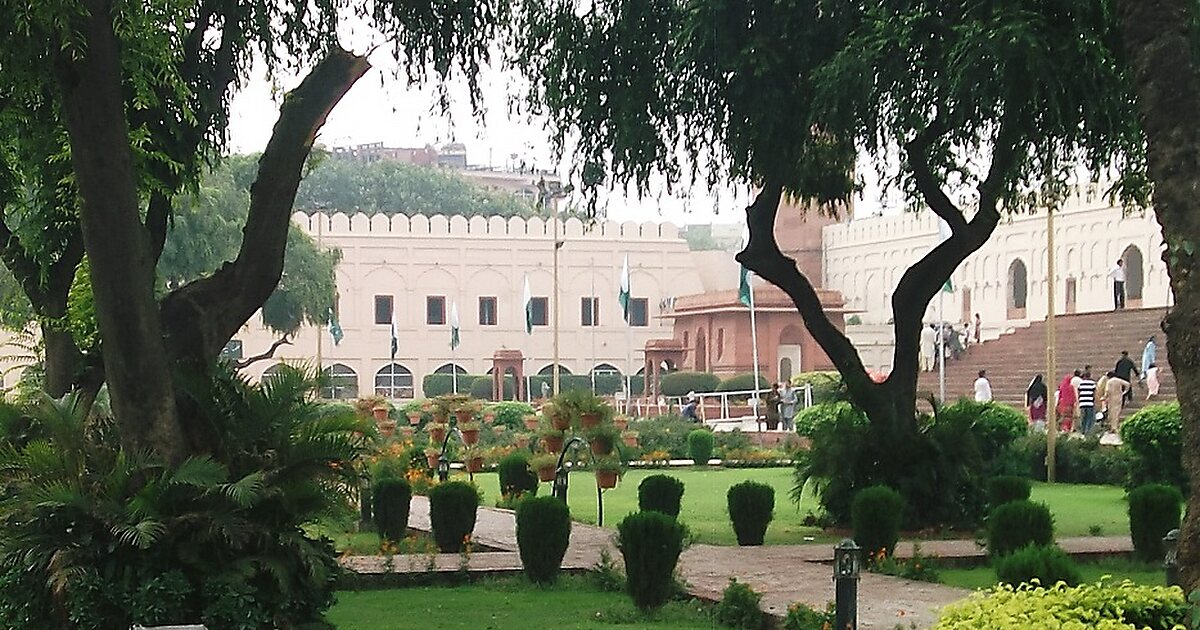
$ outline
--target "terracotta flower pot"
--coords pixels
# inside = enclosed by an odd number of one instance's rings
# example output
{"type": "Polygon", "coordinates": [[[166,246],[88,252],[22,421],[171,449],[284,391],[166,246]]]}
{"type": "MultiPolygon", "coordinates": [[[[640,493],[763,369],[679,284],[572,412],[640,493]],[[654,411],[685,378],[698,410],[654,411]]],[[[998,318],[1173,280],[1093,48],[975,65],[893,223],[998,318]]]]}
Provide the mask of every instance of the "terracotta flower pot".
{"type": "Polygon", "coordinates": [[[598,486],[603,489],[610,489],[616,487],[618,475],[616,471],[596,470],[595,475],[598,486]]]}
{"type": "Polygon", "coordinates": [[[526,429],[532,431],[537,429],[539,424],[538,419],[536,415],[526,415],[523,419],[526,429]]]}
{"type": "Polygon", "coordinates": [[[473,421],[474,413],[469,410],[459,410],[454,413],[459,424],[461,424],[473,421]]]}
{"type": "Polygon", "coordinates": [[[596,413],[588,413],[580,415],[580,424],[582,429],[590,429],[599,426],[601,419],[600,414],[596,413]]]}
{"type": "Polygon", "coordinates": [[[564,414],[556,414],[551,419],[552,426],[557,430],[566,430],[570,428],[570,417],[564,414]]]}
{"type": "Polygon", "coordinates": [[[435,412],[433,415],[433,420],[435,423],[446,424],[448,423],[448,418],[446,414],[439,412],[435,412]]]}
{"type": "Polygon", "coordinates": [[[487,424],[492,424],[495,420],[495,414],[492,412],[486,412],[482,418],[483,422],[487,424]]]}
{"type": "Polygon", "coordinates": [[[446,428],[434,428],[429,431],[431,442],[436,443],[441,443],[445,440],[446,436],[446,428]]]}
{"type": "Polygon", "coordinates": [[[613,423],[615,427],[619,430],[625,430],[628,425],[628,418],[619,417],[618,418],[614,418],[613,423]]]}
{"type": "Polygon", "coordinates": [[[468,471],[473,473],[482,471],[483,467],[483,459],[480,455],[475,457],[472,457],[466,460],[465,464],[468,471]]]}
{"type": "Polygon", "coordinates": [[[373,416],[376,421],[380,421],[387,420],[389,412],[389,407],[381,405],[373,408],[372,410],[373,416]]]}
{"type": "Polygon", "coordinates": [[[393,421],[386,420],[377,422],[378,429],[383,437],[388,438],[392,436],[396,428],[396,423],[393,421]]]}
{"type": "Polygon", "coordinates": [[[547,451],[552,452],[560,452],[563,448],[565,439],[561,436],[544,436],[542,441],[547,451]]]}
{"type": "Polygon", "coordinates": [[[420,424],[423,415],[419,412],[411,412],[407,414],[407,416],[411,426],[416,426],[420,424]]]}
{"type": "Polygon", "coordinates": [[[638,446],[638,436],[624,436],[623,439],[625,445],[632,448],[638,446]]]}
{"type": "Polygon", "coordinates": [[[506,429],[503,425],[492,425],[492,430],[495,435],[500,436],[504,434],[506,429]]]}
{"type": "Polygon", "coordinates": [[[462,430],[463,442],[468,446],[476,444],[479,440],[479,435],[480,431],[477,429],[462,430]]]}
{"type": "Polygon", "coordinates": [[[519,435],[514,438],[515,447],[520,448],[524,448],[528,447],[530,440],[529,436],[523,435],[519,435]]]}
{"type": "Polygon", "coordinates": [[[538,477],[541,482],[550,482],[554,480],[556,472],[556,468],[553,464],[549,466],[544,466],[538,469],[537,472],[538,477]]]}
{"type": "Polygon", "coordinates": [[[399,429],[402,436],[407,439],[411,439],[415,432],[413,426],[404,426],[399,429]]]}
{"type": "Polygon", "coordinates": [[[439,456],[437,453],[429,454],[431,453],[426,453],[428,467],[431,469],[436,469],[438,464],[439,456]]]}
{"type": "Polygon", "coordinates": [[[610,441],[606,440],[592,440],[590,443],[592,453],[596,455],[608,455],[612,450],[612,445],[610,441]]]}

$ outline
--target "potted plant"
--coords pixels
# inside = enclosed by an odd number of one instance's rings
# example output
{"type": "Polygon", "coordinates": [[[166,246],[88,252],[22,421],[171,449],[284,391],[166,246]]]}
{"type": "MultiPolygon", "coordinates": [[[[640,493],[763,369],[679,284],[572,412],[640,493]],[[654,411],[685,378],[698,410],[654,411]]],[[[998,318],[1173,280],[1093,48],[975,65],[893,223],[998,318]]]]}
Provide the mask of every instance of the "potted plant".
{"type": "Polygon", "coordinates": [[[549,482],[554,480],[556,472],[558,460],[558,456],[550,454],[540,454],[530,459],[530,468],[536,472],[540,481],[545,482],[549,482]]]}
{"type": "Polygon", "coordinates": [[[426,430],[429,434],[431,442],[439,444],[445,440],[447,434],[448,424],[441,422],[431,422],[426,425],[426,430]]]}
{"type": "Polygon", "coordinates": [[[530,434],[524,433],[519,433],[514,436],[514,443],[517,448],[527,448],[530,442],[531,438],[530,434]]]}
{"type": "Polygon", "coordinates": [[[601,425],[588,430],[586,435],[590,443],[593,454],[600,455],[607,455],[611,453],[619,437],[619,433],[615,427],[611,425],[601,425]]]}
{"type": "Polygon", "coordinates": [[[597,485],[602,489],[610,489],[616,486],[618,477],[622,475],[622,466],[618,460],[611,458],[606,458],[602,459],[598,459],[593,466],[594,473],[597,481],[597,485]]]}
{"type": "Polygon", "coordinates": [[[441,452],[439,448],[428,447],[424,452],[427,459],[427,464],[431,470],[436,470],[441,452]]]}
{"type": "Polygon", "coordinates": [[[627,428],[629,420],[627,416],[623,415],[616,415],[613,419],[613,423],[615,427],[619,430],[623,431],[627,428]]]}
{"type": "Polygon", "coordinates": [[[579,418],[580,427],[584,430],[596,428],[603,422],[611,417],[612,409],[603,399],[587,391],[580,391],[573,405],[579,418]]]}
{"type": "Polygon", "coordinates": [[[558,452],[563,449],[564,441],[564,432],[561,430],[550,428],[542,430],[540,437],[544,449],[549,452],[558,452]]]}
{"type": "Polygon", "coordinates": [[[375,422],[381,422],[387,420],[390,410],[389,406],[385,403],[381,402],[372,408],[372,412],[375,422]]]}
{"type": "Polygon", "coordinates": [[[410,426],[417,426],[420,424],[423,417],[423,413],[419,410],[413,409],[415,410],[410,410],[406,413],[410,426]]]}
{"type": "Polygon", "coordinates": [[[492,425],[492,429],[493,433],[497,436],[503,436],[507,428],[503,425],[492,425]]]}
{"type": "Polygon", "coordinates": [[[457,421],[460,425],[470,423],[474,420],[475,415],[482,406],[481,401],[468,399],[458,403],[454,410],[457,421]]]}
{"type": "Polygon", "coordinates": [[[530,431],[537,431],[539,424],[539,419],[537,415],[533,414],[528,414],[523,417],[524,426],[530,431]]]}
{"type": "Polygon", "coordinates": [[[564,431],[570,428],[571,418],[568,408],[564,405],[553,401],[551,401],[543,405],[542,412],[544,416],[548,418],[552,426],[557,430],[564,431]]]}
{"type": "Polygon", "coordinates": [[[464,464],[468,472],[474,473],[482,471],[484,458],[482,451],[469,447],[463,450],[462,456],[464,464]]]}
{"type": "Polygon", "coordinates": [[[413,438],[415,431],[414,427],[410,426],[404,426],[399,428],[399,430],[403,438],[407,440],[413,438]]]}
{"type": "Polygon", "coordinates": [[[482,419],[484,423],[490,425],[494,423],[496,415],[495,412],[494,407],[488,406],[483,411],[482,419]]]}
{"type": "Polygon", "coordinates": [[[480,434],[481,426],[477,421],[459,422],[458,428],[461,433],[464,444],[470,446],[478,443],[480,434]]]}
{"type": "Polygon", "coordinates": [[[626,430],[621,433],[621,437],[625,445],[632,448],[638,446],[639,432],[631,430],[626,430]]]}

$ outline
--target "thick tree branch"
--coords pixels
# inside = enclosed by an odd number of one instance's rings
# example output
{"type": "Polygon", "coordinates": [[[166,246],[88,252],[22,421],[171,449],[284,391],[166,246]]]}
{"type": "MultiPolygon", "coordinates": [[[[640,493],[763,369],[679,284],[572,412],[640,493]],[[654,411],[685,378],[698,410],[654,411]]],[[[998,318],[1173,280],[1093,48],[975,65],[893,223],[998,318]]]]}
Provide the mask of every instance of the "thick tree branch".
{"type": "Polygon", "coordinates": [[[369,67],[365,58],[339,49],[329,53],[285,99],[271,139],[260,160],[257,178],[251,189],[249,213],[238,258],[208,277],[192,282],[171,293],[162,304],[170,350],[176,357],[199,361],[211,361],[229,339],[261,306],[277,285],[282,272],[284,253],[293,205],[302,170],[318,131],[332,109],[369,67]]]}
{"type": "Polygon", "coordinates": [[[31,256],[18,237],[9,227],[4,219],[0,216],[0,256],[6,268],[10,271],[20,284],[36,311],[41,313],[41,308],[46,302],[46,294],[41,281],[41,268],[37,261],[31,256]]]}
{"type": "Polygon", "coordinates": [[[162,254],[168,229],[169,220],[173,210],[171,201],[167,194],[161,191],[154,191],[150,197],[145,222],[145,226],[149,241],[151,259],[157,263],[162,254]]]}
{"type": "Polygon", "coordinates": [[[238,369],[243,369],[259,361],[272,358],[280,346],[287,345],[292,345],[290,334],[285,334],[280,338],[272,343],[270,347],[262,353],[244,359],[236,363],[235,366],[238,369]]]}
{"type": "Polygon", "coordinates": [[[922,130],[910,141],[905,146],[905,153],[909,168],[912,173],[918,190],[932,212],[946,222],[954,233],[962,231],[966,226],[966,220],[962,212],[948,197],[933,174],[930,164],[929,148],[934,141],[946,134],[949,129],[943,118],[938,117],[922,130]]]}

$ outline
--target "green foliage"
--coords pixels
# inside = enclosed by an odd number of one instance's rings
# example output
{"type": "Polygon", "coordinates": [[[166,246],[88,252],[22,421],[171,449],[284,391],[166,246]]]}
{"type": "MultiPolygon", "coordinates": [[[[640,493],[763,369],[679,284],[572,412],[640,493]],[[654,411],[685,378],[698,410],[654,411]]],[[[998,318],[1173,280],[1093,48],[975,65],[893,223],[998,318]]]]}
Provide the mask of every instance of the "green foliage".
{"type": "Polygon", "coordinates": [[[988,504],[992,508],[1014,501],[1027,501],[1031,495],[1032,484],[1029,478],[1013,476],[997,476],[988,480],[988,504]]]}
{"type": "Polygon", "coordinates": [[[937,558],[922,554],[919,543],[914,542],[912,556],[908,558],[899,558],[894,555],[877,552],[868,559],[870,571],[884,575],[890,575],[910,580],[936,583],[941,582],[937,564],[937,558]]]}
{"type": "Polygon", "coordinates": [[[783,630],[827,630],[833,627],[836,620],[835,614],[831,603],[828,611],[819,611],[801,603],[793,603],[789,608],[782,626],[783,630]]]}
{"type": "Polygon", "coordinates": [[[744,481],[730,487],[727,493],[727,506],[738,543],[743,546],[753,546],[762,545],[769,524],[773,518],[774,502],[774,488],[766,484],[749,481],[744,481]]]}
{"type": "Polygon", "coordinates": [[[516,508],[516,535],[522,563],[526,576],[533,582],[539,584],[551,584],[555,582],[564,556],[568,547],[571,528],[571,520],[569,510],[565,503],[554,497],[530,497],[521,501],[516,508]]]}
{"type": "Polygon", "coordinates": [[[720,383],[720,379],[716,375],[708,373],[679,371],[663,375],[661,381],[661,393],[666,396],[685,396],[690,392],[702,393],[715,391],[720,383]]]}
{"type": "Polygon", "coordinates": [[[1182,494],[1176,486],[1165,484],[1147,484],[1130,491],[1128,497],[1128,509],[1131,535],[1136,555],[1141,559],[1147,561],[1162,561],[1165,553],[1162,539],[1170,531],[1180,527],[1181,509],[1184,500],[1182,494]]]}
{"type": "Polygon", "coordinates": [[[1073,627],[1103,630],[1124,630],[1128,628],[1166,629],[1186,625],[1188,607],[1181,590],[1177,587],[1141,586],[1128,581],[1118,583],[1104,581],[1072,587],[1064,586],[1002,585],[991,590],[973,594],[969,598],[946,606],[934,630],[991,630],[995,628],[1062,628],[1073,627]]]}
{"type": "Polygon", "coordinates": [[[401,478],[386,478],[375,482],[372,499],[373,517],[376,530],[385,541],[398,542],[404,539],[407,533],[407,528],[412,492],[408,482],[401,478]]]}
{"type": "Polygon", "coordinates": [[[536,473],[530,469],[530,462],[527,453],[515,452],[502,458],[498,463],[498,475],[501,495],[510,499],[518,498],[527,493],[535,494],[539,483],[536,473]]]}
{"type": "MultiPolygon", "coordinates": [[[[440,373],[426,374],[422,380],[422,392],[426,399],[454,393],[454,386],[453,375],[440,373]]],[[[458,374],[458,391],[465,393],[470,390],[473,384],[477,379],[486,378],[490,388],[491,376],[458,374]]]]}
{"type": "Polygon", "coordinates": [[[844,386],[840,373],[833,371],[815,371],[798,374],[792,378],[792,384],[797,387],[802,388],[806,385],[810,385],[812,389],[812,401],[814,405],[835,402],[844,398],[845,394],[844,386]]]}
{"type": "Polygon", "coordinates": [[[798,411],[795,417],[796,430],[801,436],[813,437],[822,426],[840,423],[866,426],[868,422],[866,416],[849,402],[843,401],[818,403],[798,411]]]}
{"type": "Polygon", "coordinates": [[[1036,580],[1043,585],[1052,585],[1062,582],[1069,586],[1077,585],[1080,581],[1080,574],[1072,558],[1056,545],[1039,545],[1031,544],[993,560],[999,582],[1012,585],[1029,584],[1036,580]]]}
{"type": "Polygon", "coordinates": [[[627,577],[626,588],[639,610],[650,611],[659,608],[675,595],[674,573],[686,538],[686,528],[672,517],[656,511],[644,511],[630,514],[617,525],[617,546],[622,553],[627,577]]]}
{"type": "Polygon", "coordinates": [[[852,506],[852,524],[854,541],[868,554],[878,554],[881,550],[885,556],[891,556],[898,540],[905,509],[904,498],[892,488],[880,485],[866,488],[855,494],[852,506]]]}
{"type": "Polygon", "coordinates": [[[527,403],[514,401],[502,401],[490,406],[495,416],[494,424],[500,424],[514,430],[524,430],[524,417],[534,413],[534,408],[527,403]]]}
{"type": "Polygon", "coordinates": [[[678,517],[681,507],[681,500],[686,487],[682,481],[669,475],[658,474],[649,476],[642,480],[638,487],[638,508],[642,511],[655,511],[666,514],[672,517],[678,517]]]}
{"type": "Polygon", "coordinates": [[[332,544],[306,536],[302,526],[345,513],[358,482],[355,465],[373,429],[345,406],[316,402],[311,395],[318,383],[313,375],[287,367],[269,384],[254,385],[219,367],[213,383],[187,387],[198,414],[214,431],[211,457],[191,458],[172,468],[144,454],[131,454],[111,447],[116,441],[111,420],[101,416],[86,419],[74,395],[58,401],[44,399],[25,411],[26,432],[4,434],[0,468],[8,494],[0,510],[0,559],[5,566],[16,563],[31,580],[0,590],[0,613],[12,627],[61,627],[58,618],[74,618],[73,627],[127,627],[135,621],[170,617],[177,620],[218,619],[233,605],[232,594],[214,585],[233,584],[257,612],[236,617],[285,626],[315,620],[331,603],[338,569],[332,544]],[[51,593],[52,584],[64,585],[60,597],[51,593]],[[186,589],[183,597],[166,596],[186,589]]]}
{"type": "MultiPolygon", "coordinates": [[[[715,390],[721,392],[748,391],[756,389],[755,384],[755,375],[752,373],[738,374],[722,380],[715,390]]],[[[758,385],[757,389],[769,388],[771,385],[767,379],[760,374],[757,381],[758,385]]],[[[695,390],[699,392],[705,390],[695,390]]]]}
{"type": "Polygon", "coordinates": [[[996,402],[979,402],[969,399],[963,398],[952,404],[942,407],[937,413],[937,421],[941,423],[958,421],[969,423],[981,456],[985,462],[991,463],[995,461],[1003,450],[1018,438],[1028,434],[1028,424],[1023,414],[1011,406],[996,402]]]}
{"type": "Polygon", "coordinates": [[[1181,438],[1182,424],[1179,402],[1147,405],[1122,422],[1120,429],[1123,446],[1130,454],[1130,469],[1127,487],[1131,488],[1149,483],[1164,483],[1174,485],[1184,491],[1188,490],[1187,476],[1183,469],[1181,456],[1182,444],[1181,438]]]}
{"type": "Polygon", "coordinates": [[[988,517],[987,551],[994,558],[1000,557],[1029,545],[1044,546],[1052,545],[1054,538],[1053,518],[1049,510],[1044,504],[1027,501],[1013,501],[1001,505],[993,509],[988,517]]]}
{"type": "MultiPolygon", "coordinates": [[[[471,384],[469,390],[471,397],[483,400],[493,400],[492,393],[493,384],[491,375],[485,376],[478,376],[471,384]]],[[[503,393],[504,400],[512,399],[514,391],[514,378],[510,375],[505,375],[502,383],[503,393]]],[[[460,392],[463,384],[460,381],[460,392]]]]}
{"type": "Polygon", "coordinates": [[[715,438],[712,431],[704,429],[696,429],[687,434],[687,442],[689,457],[698,465],[705,465],[712,458],[715,442],[715,438]]]}
{"type": "Polygon", "coordinates": [[[695,423],[676,415],[665,415],[642,420],[630,422],[628,429],[638,431],[639,445],[643,452],[664,451],[670,454],[671,458],[688,458],[687,437],[697,427],[695,423]]]}
{"type": "Polygon", "coordinates": [[[761,630],[764,623],[764,614],[760,607],[762,595],[756,592],[748,585],[739,582],[734,578],[730,578],[730,583],[724,590],[715,612],[716,620],[725,627],[741,630],[761,630]]]}
{"type": "MultiPolygon", "coordinates": [[[[1120,485],[1126,482],[1131,458],[1127,449],[1100,444],[1098,435],[1094,435],[1083,439],[1057,440],[1056,445],[1055,469],[1057,481],[1065,483],[1120,485]]],[[[1030,435],[1019,438],[1002,451],[995,468],[998,472],[1008,475],[1025,476],[1041,481],[1046,480],[1046,438],[1041,435],[1030,435]]]]}
{"type": "Polygon", "coordinates": [[[444,553],[459,553],[467,543],[475,526],[477,510],[480,502],[479,493],[473,485],[464,482],[452,481],[434,486],[428,493],[432,535],[440,551],[444,553]]]}

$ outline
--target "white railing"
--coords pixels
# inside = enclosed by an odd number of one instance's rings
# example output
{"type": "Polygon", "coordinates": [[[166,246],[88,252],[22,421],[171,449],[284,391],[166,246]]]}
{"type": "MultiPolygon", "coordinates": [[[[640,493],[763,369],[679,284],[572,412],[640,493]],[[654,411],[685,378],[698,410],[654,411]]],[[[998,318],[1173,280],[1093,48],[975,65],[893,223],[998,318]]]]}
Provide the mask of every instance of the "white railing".
{"type": "MultiPolygon", "coordinates": [[[[730,399],[746,398],[750,404],[752,417],[757,416],[759,396],[770,391],[769,387],[755,390],[696,392],[697,404],[697,415],[702,422],[722,422],[732,420],[739,420],[742,418],[730,416],[730,399]],[[715,398],[719,401],[719,417],[711,419],[706,417],[706,399],[710,401],[715,398]]],[[[660,396],[656,402],[643,399],[637,401],[637,415],[643,415],[647,411],[654,410],[660,415],[665,412],[679,413],[687,402],[687,396],[660,396]]],[[[802,409],[812,406],[813,402],[811,383],[798,386],[798,406],[802,409]]]]}

